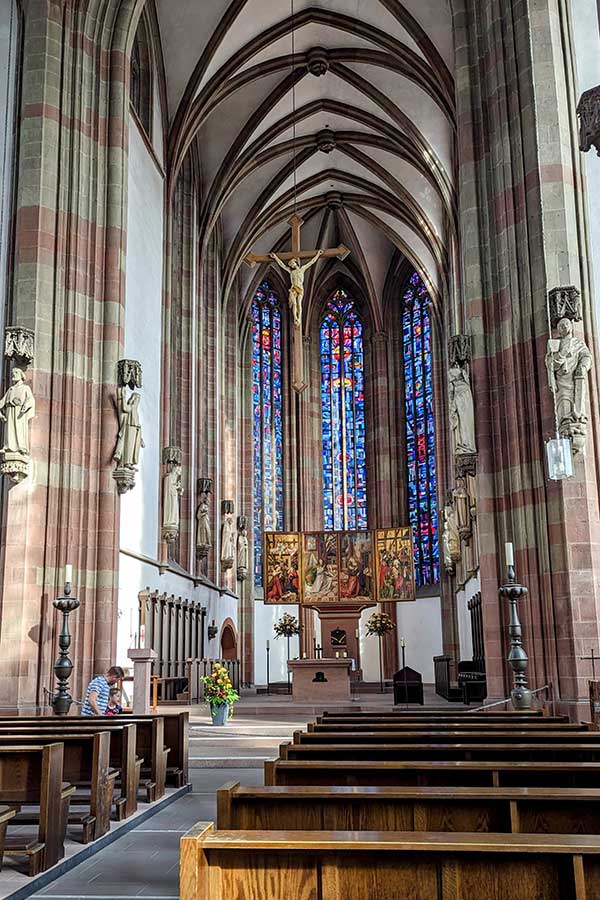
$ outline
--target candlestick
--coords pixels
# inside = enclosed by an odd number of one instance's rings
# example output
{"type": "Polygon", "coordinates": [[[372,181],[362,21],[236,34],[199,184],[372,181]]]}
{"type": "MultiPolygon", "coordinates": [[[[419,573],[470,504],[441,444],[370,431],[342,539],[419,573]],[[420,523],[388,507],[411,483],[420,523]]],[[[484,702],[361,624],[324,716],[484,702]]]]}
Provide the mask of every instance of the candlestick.
{"type": "Polygon", "coordinates": [[[403,638],[401,638],[400,644],[401,648],[405,648],[406,644],[405,639],[403,638]]]}
{"type": "Polygon", "coordinates": [[[71,584],[72,582],[73,571],[73,567],[70,563],[65,566],[65,583],[71,584]]]}
{"type": "Polygon", "coordinates": [[[514,567],[514,551],[513,544],[508,541],[505,545],[505,561],[507,567],[514,567]]]}
{"type": "Polygon", "coordinates": [[[268,651],[270,648],[270,642],[268,639],[266,642],[266,647],[268,651]]]}
{"type": "Polygon", "coordinates": [[[357,641],[359,638],[359,629],[356,629],[355,632],[355,637],[357,641]]]}

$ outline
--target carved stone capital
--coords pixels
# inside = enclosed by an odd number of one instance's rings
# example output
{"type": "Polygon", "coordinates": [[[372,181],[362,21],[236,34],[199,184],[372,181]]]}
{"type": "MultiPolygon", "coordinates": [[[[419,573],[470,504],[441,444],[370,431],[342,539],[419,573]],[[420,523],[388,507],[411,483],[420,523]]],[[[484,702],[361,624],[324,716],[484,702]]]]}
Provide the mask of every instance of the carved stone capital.
{"type": "Polygon", "coordinates": [[[330,210],[334,211],[341,208],[343,204],[343,199],[341,193],[337,191],[331,191],[326,193],[325,198],[327,205],[330,210]]]}
{"type": "Polygon", "coordinates": [[[118,387],[130,387],[131,390],[142,387],[142,367],[140,361],[129,359],[122,359],[118,361],[118,387]]]}
{"type": "Polygon", "coordinates": [[[198,494],[208,494],[212,492],[212,487],[213,483],[212,479],[208,478],[204,478],[200,477],[202,478],[198,478],[197,484],[198,494]]]}
{"type": "Polygon", "coordinates": [[[169,446],[162,449],[162,460],[163,464],[168,466],[175,465],[182,465],[182,451],[180,447],[169,446]]]}
{"type": "Polygon", "coordinates": [[[117,485],[118,494],[123,494],[135,487],[135,477],[137,470],[134,466],[119,466],[113,471],[112,476],[117,485]]]}
{"type": "Polygon", "coordinates": [[[7,326],[5,329],[5,357],[9,359],[14,359],[18,363],[28,365],[32,363],[34,359],[34,347],[35,335],[33,330],[19,326],[7,326]]]}
{"type": "Polygon", "coordinates": [[[582,303],[580,291],[576,287],[572,286],[556,287],[550,290],[548,295],[549,299],[550,313],[552,327],[555,328],[561,319],[566,318],[572,321],[581,321],[582,317],[582,303]]]}
{"type": "Polygon", "coordinates": [[[580,121],[579,142],[580,151],[588,152],[594,145],[600,157],[600,86],[597,86],[584,92],[581,96],[576,111],[580,121]]]}
{"type": "Polygon", "coordinates": [[[172,544],[176,542],[179,536],[179,529],[173,526],[162,526],[162,537],[164,541],[168,544],[172,544]]]}
{"type": "Polygon", "coordinates": [[[455,478],[465,478],[468,476],[475,476],[477,467],[477,454],[457,454],[454,459],[455,478]]]}
{"type": "Polygon", "coordinates": [[[1,474],[7,476],[16,485],[27,478],[29,473],[29,456],[21,453],[5,450],[3,453],[4,460],[0,466],[0,470],[1,474]]]}
{"type": "Polygon", "coordinates": [[[448,349],[449,363],[450,367],[463,368],[471,362],[472,355],[471,344],[471,337],[467,334],[457,334],[450,337],[448,341],[448,349]]]}
{"type": "Polygon", "coordinates": [[[222,516],[229,513],[233,513],[235,508],[233,500],[221,500],[221,508],[222,516]]]}

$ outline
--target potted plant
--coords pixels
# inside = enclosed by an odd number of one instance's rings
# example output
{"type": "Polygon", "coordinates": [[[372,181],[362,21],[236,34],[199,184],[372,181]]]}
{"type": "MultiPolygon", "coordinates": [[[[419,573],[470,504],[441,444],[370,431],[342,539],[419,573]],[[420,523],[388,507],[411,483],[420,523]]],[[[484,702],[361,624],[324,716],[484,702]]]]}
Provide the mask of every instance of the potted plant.
{"type": "MultiPolygon", "coordinates": [[[[274,630],[276,638],[282,636],[287,639],[287,656],[289,662],[290,654],[290,640],[292,636],[298,635],[302,632],[302,627],[298,620],[289,613],[285,613],[274,625],[274,630]]],[[[290,680],[290,673],[288,667],[288,693],[291,693],[290,680]]]]}
{"type": "Polygon", "coordinates": [[[222,726],[226,724],[234,705],[240,698],[238,693],[234,689],[225,666],[215,663],[211,674],[201,678],[204,688],[204,699],[209,703],[213,725],[222,726]]]}
{"type": "Polygon", "coordinates": [[[382,655],[382,638],[394,630],[395,625],[388,614],[381,612],[376,612],[371,615],[367,621],[367,626],[366,631],[367,635],[374,635],[378,636],[379,650],[380,688],[380,692],[384,692],[383,668],[382,655]]]}

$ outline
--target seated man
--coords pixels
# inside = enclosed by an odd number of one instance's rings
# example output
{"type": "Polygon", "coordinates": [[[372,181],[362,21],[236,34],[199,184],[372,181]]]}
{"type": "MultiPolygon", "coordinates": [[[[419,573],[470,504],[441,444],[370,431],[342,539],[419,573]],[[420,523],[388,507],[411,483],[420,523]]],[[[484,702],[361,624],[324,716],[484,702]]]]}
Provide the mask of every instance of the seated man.
{"type": "Polygon", "coordinates": [[[82,715],[90,716],[93,715],[102,716],[106,714],[106,710],[109,703],[110,693],[111,687],[124,677],[124,672],[122,668],[118,666],[113,666],[108,670],[106,674],[95,677],[89,684],[86,691],[85,702],[82,709],[82,715]]]}

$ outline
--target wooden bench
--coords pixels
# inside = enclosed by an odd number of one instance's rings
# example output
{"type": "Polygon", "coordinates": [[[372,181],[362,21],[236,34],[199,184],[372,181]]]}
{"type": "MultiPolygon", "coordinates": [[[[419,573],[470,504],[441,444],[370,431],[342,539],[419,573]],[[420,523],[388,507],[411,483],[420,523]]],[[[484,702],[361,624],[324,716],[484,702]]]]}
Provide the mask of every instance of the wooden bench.
{"type": "Polygon", "coordinates": [[[384,733],[423,730],[446,731],[482,731],[511,732],[515,730],[521,732],[535,733],[543,731],[558,731],[564,733],[584,733],[592,730],[588,725],[572,723],[547,723],[547,719],[536,722],[509,722],[505,721],[489,723],[455,720],[428,722],[424,723],[416,720],[387,722],[381,721],[349,722],[333,722],[329,720],[325,723],[308,723],[307,732],[322,733],[344,733],[377,732],[384,733]]]}
{"type": "Polygon", "coordinates": [[[0,872],[2,869],[4,852],[5,848],[7,827],[10,820],[16,816],[16,809],[9,806],[0,805],[0,872]]]}
{"type": "Polygon", "coordinates": [[[543,710],[533,710],[525,711],[509,710],[493,711],[457,710],[453,708],[446,708],[406,709],[392,708],[384,710],[380,708],[366,709],[361,708],[349,710],[338,710],[324,711],[318,720],[323,720],[331,718],[341,719],[368,718],[372,719],[381,718],[403,717],[428,719],[433,718],[453,718],[487,720],[504,719],[535,720],[541,718],[568,721],[568,715],[552,716],[543,710]]]}
{"type": "Polygon", "coordinates": [[[180,900],[227,900],[243,898],[322,900],[492,900],[596,900],[600,895],[600,836],[548,835],[316,831],[216,831],[211,823],[199,823],[181,839],[180,900]]]}
{"type": "MultiPolygon", "coordinates": [[[[0,723],[14,724],[25,722],[53,721],[61,723],[61,728],[66,723],[88,723],[100,726],[118,723],[163,720],[163,739],[167,755],[167,782],[179,787],[188,783],[189,752],[189,710],[170,712],[162,711],[158,714],[123,714],[118,717],[104,716],[95,717],[71,716],[62,719],[55,716],[22,717],[6,716],[0,717],[0,723]]],[[[138,752],[139,757],[144,755],[138,752]]]]}
{"type": "MultiPolygon", "coordinates": [[[[110,767],[110,735],[107,731],[93,734],[44,734],[24,734],[0,735],[0,751],[17,743],[22,749],[60,742],[64,749],[61,753],[62,768],[61,780],[77,787],[71,803],[82,809],[69,811],[68,823],[82,826],[83,842],[86,843],[108,832],[110,825],[110,816],[114,787],[118,772],[110,767]],[[85,792],[78,788],[85,784],[85,792]]],[[[34,819],[24,813],[18,820],[31,823],[34,819]]],[[[10,803],[10,799],[0,793],[0,802],[10,803]]]]}
{"type": "Polygon", "coordinates": [[[416,716],[411,713],[389,715],[391,714],[361,715],[352,714],[344,715],[316,716],[316,725],[352,725],[379,724],[384,725],[407,724],[416,724],[420,727],[425,727],[431,724],[437,724],[444,725],[454,723],[461,725],[471,724],[483,727],[522,727],[529,725],[545,728],[550,726],[570,724],[567,717],[552,716],[542,717],[530,717],[524,716],[514,717],[494,715],[446,715],[442,716],[426,715],[416,716]]]}
{"type": "Polygon", "coordinates": [[[289,830],[447,831],[468,832],[600,834],[600,789],[542,788],[402,787],[295,786],[243,787],[237,782],[229,782],[217,791],[218,829],[289,830]]]}
{"type": "Polygon", "coordinates": [[[492,742],[442,741],[437,742],[428,739],[426,743],[344,743],[280,744],[280,758],[285,759],[330,759],[354,761],[359,760],[411,760],[418,759],[435,761],[448,760],[559,761],[600,761],[600,743],[548,743],[496,741],[492,742]]]}
{"type": "Polygon", "coordinates": [[[29,875],[36,875],[57,863],[64,855],[64,844],[70,800],[76,788],[63,782],[63,766],[64,750],[62,742],[43,745],[12,745],[0,746],[0,802],[4,803],[1,829],[6,856],[27,857],[29,875]],[[34,806],[38,809],[32,820],[37,827],[34,834],[20,830],[16,833],[9,833],[4,837],[9,819],[19,825],[18,811],[24,806],[34,806]]]}
{"type": "MultiPolygon", "coordinates": [[[[138,769],[141,761],[141,771],[143,779],[138,775],[139,786],[144,787],[147,803],[163,796],[165,791],[168,748],[164,746],[164,719],[159,716],[146,719],[115,717],[102,717],[102,724],[98,723],[95,717],[70,717],[64,718],[64,725],[70,732],[85,733],[94,733],[101,730],[111,731],[135,728],[135,747],[134,754],[138,759],[138,769]]],[[[56,731],[58,720],[54,717],[30,717],[23,720],[24,724],[19,720],[19,731],[56,731]]],[[[115,765],[115,761],[120,753],[124,753],[125,763],[130,764],[129,757],[133,752],[127,737],[125,748],[119,746],[119,735],[115,739],[111,739],[111,765],[115,765]]],[[[13,730],[16,723],[0,719],[0,734],[13,730]]]]}
{"type": "Polygon", "coordinates": [[[596,788],[600,783],[600,762],[557,762],[497,761],[414,761],[364,760],[360,761],[310,760],[279,760],[264,761],[264,785],[285,785],[412,786],[486,786],[563,787],[596,788]]]}
{"type": "MultiPolygon", "coordinates": [[[[110,745],[109,752],[109,766],[116,774],[113,792],[113,800],[116,818],[120,821],[132,815],[137,809],[137,796],[142,760],[136,757],[136,725],[132,723],[121,723],[117,724],[113,723],[101,731],[109,734],[110,745]]],[[[19,728],[17,732],[19,739],[24,738],[33,740],[41,739],[45,741],[58,740],[79,736],[91,738],[101,730],[93,725],[87,728],[78,727],[61,729],[53,729],[31,723],[19,728]]],[[[0,740],[5,740],[7,736],[15,733],[14,726],[7,726],[0,723],[0,740]]],[[[77,784],[78,790],[77,800],[85,798],[86,780],[75,782],[71,779],[66,779],[77,784]]]]}
{"type": "Polygon", "coordinates": [[[515,728],[509,730],[483,729],[473,731],[460,729],[455,730],[445,729],[440,730],[436,729],[424,729],[404,731],[360,731],[340,732],[336,731],[314,732],[294,731],[292,743],[304,745],[336,744],[340,745],[369,743],[376,744],[406,744],[471,743],[496,743],[567,744],[575,743],[600,748],[600,733],[585,730],[576,732],[560,729],[533,731],[525,731],[515,728]]]}

